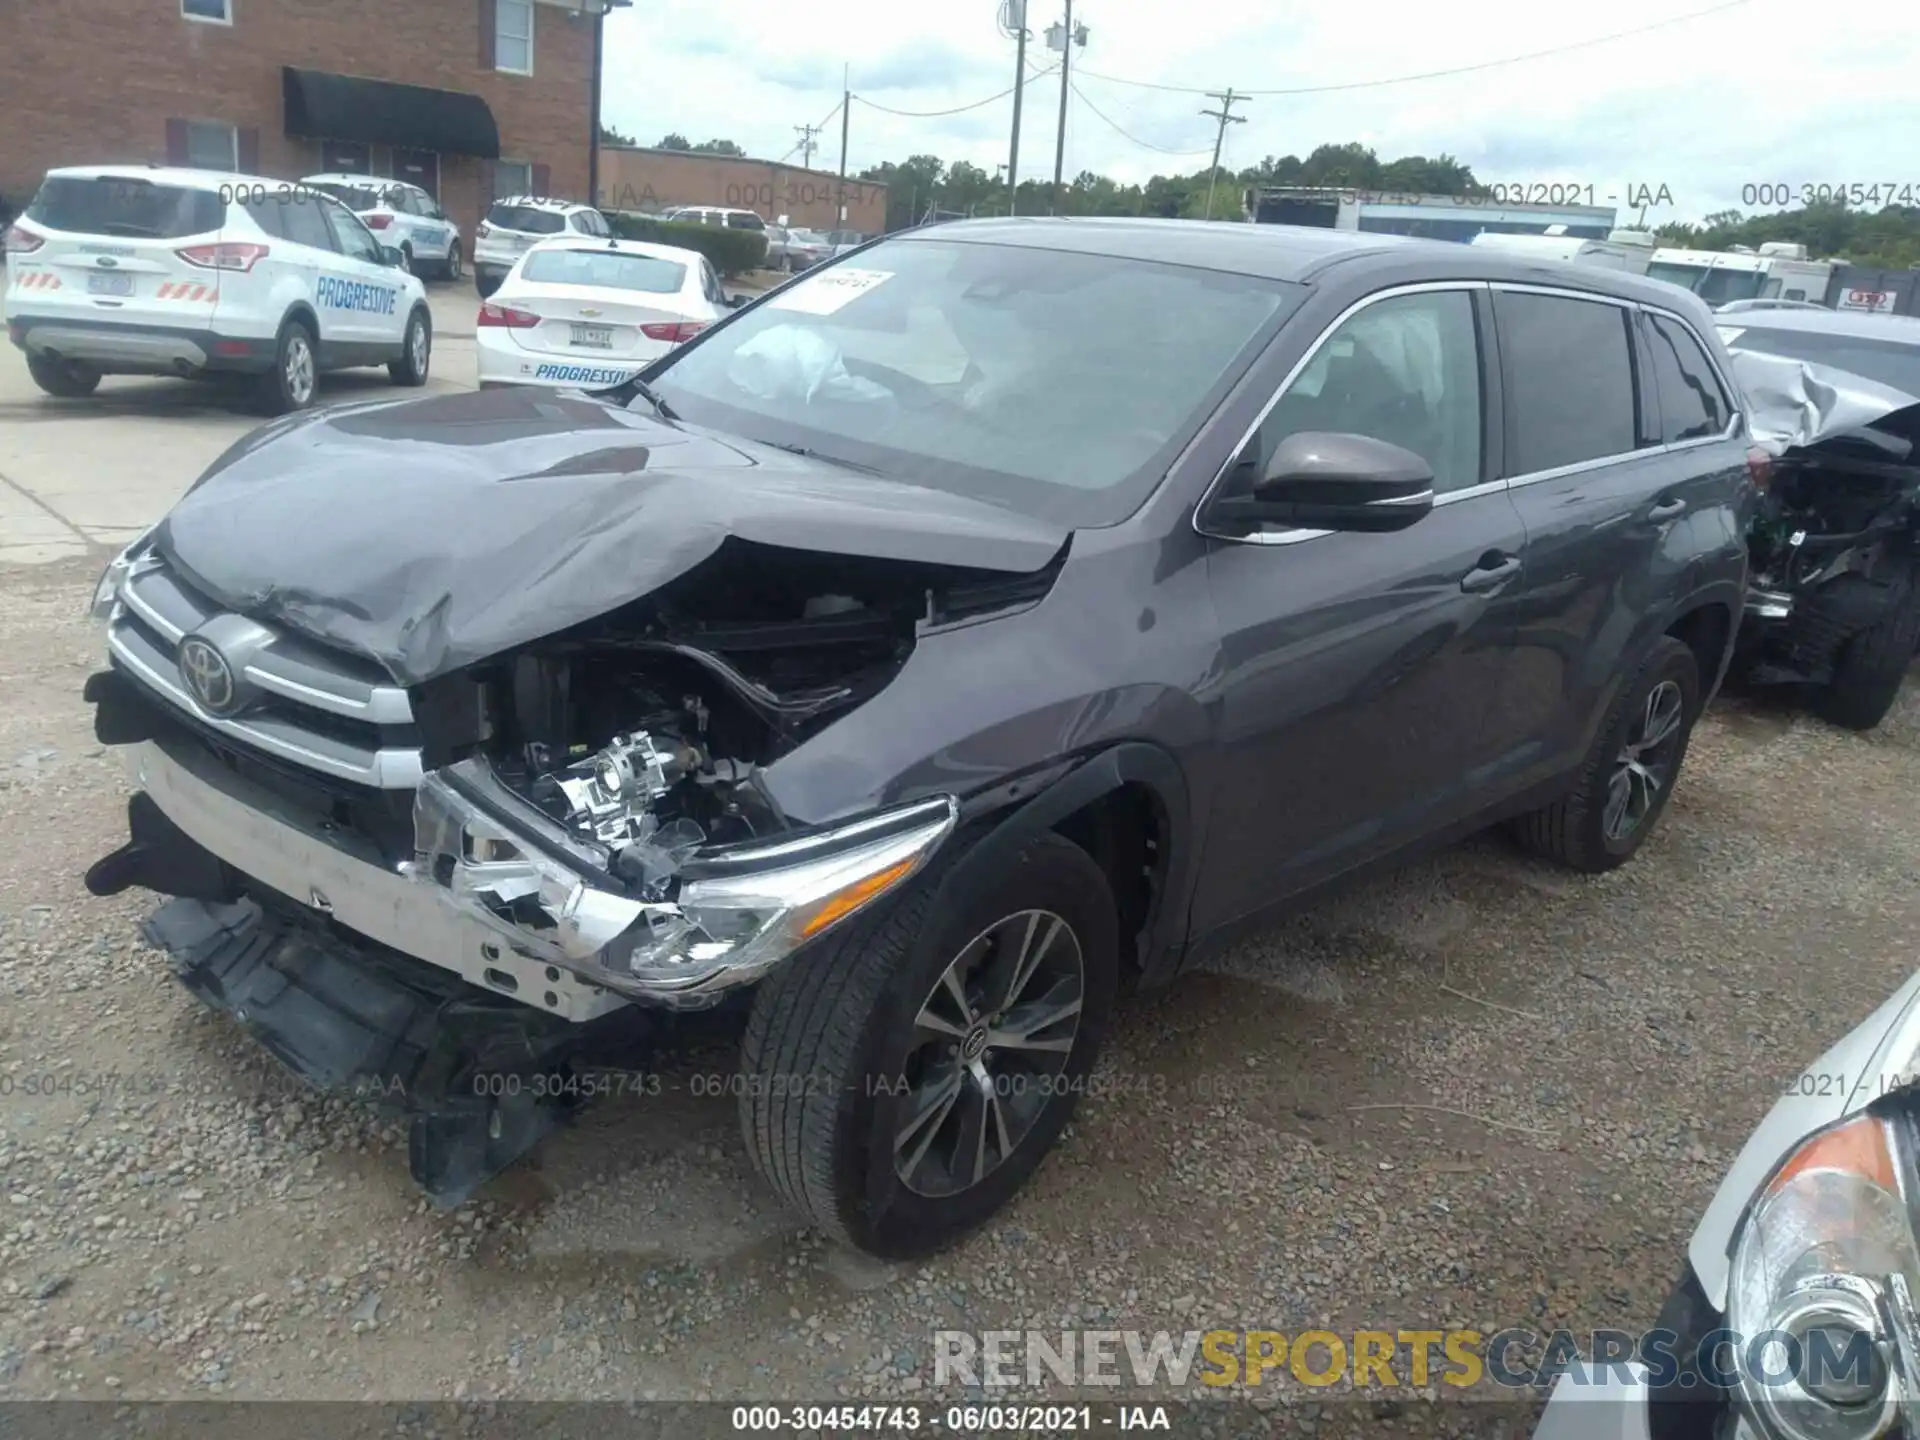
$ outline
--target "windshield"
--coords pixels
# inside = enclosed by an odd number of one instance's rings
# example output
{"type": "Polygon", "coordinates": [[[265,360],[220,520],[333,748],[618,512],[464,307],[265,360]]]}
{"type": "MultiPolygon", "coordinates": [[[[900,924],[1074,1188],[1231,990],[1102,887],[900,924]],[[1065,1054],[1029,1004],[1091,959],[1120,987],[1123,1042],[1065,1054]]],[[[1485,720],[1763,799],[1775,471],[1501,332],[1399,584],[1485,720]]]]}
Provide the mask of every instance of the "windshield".
{"type": "Polygon", "coordinates": [[[558,212],[525,206],[497,203],[490,210],[487,219],[492,226],[533,234],[557,234],[565,228],[565,216],[558,212]]]}
{"type": "Polygon", "coordinates": [[[849,245],[862,243],[867,237],[857,232],[845,230],[837,230],[830,233],[827,238],[830,243],[837,245],[849,245]]]}
{"type": "Polygon", "coordinates": [[[1920,343],[1895,341],[1779,328],[1761,328],[1749,324],[1730,337],[1728,328],[1721,329],[1729,348],[1792,358],[1837,367],[1920,398],[1920,343]]]}
{"type": "Polygon", "coordinates": [[[363,212],[383,208],[388,198],[383,189],[332,182],[322,182],[311,187],[336,199],[355,212],[363,212]]]}
{"type": "Polygon", "coordinates": [[[534,250],[523,263],[522,279],[530,282],[620,289],[660,294],[677,293],[685,283],[686,267],[682,264],[651,256],[598,249],[562,248],[550,250],[534,250]]]}
{"type": "Polygon", "coordinates": [[[25,212],[25,217],[51,229],[68,232],[136,238],[183,238],[221,229],[227,209],[217,191],[161,184],[137,178],[55,176],[46,179],[25,212]]]}
{"type": "Polygon", "coordinates": [[[1697,293],[1710,307],[1733,300],[1757,298],[1765,278],[1759,271],[1728,270],[1698,265],[1658,262],[1651,265],[1647,272],[1648,278],[1665,281],[1697,293]]]}
{"type": "Polygon", "coordinates": [[[1075,526],[1117,523],[1144,499],[1301,287],[1210,270],[1061,251],[904,238],[883,243],[848,263],[795,280],[700,343],[674,354],[651,383],[685,420],[875,469],[891,477],[965,494],[1075,526]]]}

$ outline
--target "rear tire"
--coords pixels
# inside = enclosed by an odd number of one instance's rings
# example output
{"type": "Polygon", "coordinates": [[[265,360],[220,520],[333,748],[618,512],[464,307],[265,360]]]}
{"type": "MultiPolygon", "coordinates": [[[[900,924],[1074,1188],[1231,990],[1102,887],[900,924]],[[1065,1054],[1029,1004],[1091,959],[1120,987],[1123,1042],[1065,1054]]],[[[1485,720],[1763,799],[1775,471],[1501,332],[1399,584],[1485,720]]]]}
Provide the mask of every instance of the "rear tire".
{"type": "Polygon", "coordinates": [[[1872,625],[1854,634],[1842,647],[1835,663],[1832,681],[1812,697],[1809,708],[1819,717],[1842,728],[1863,731],[1875,728],[1893,708],[1920,641],[1920,588],[1911,576],[1903,582],[1888,611],[1872,625]]]}
{"type": "Polygon", "coordinates": [[[81,363],[54,359],[39,354],[29,353],[27,363],[32,378],[43,391],[52,396],[65,399],[80,399],[92,395],[101,381],[101,372],[81,363]]]}
{"type": "Polygon", "coordinates": [[[1617,694],[1571,793],[1512,822],[1511,831],[1523,848],[1584,873],[1603,873],[1630,859],[1657,824],[1676,783],[1702,702],[1698,663],[1690,648],[1675,637],[1662,635],[1617,694]],[[1659,729],[1657,742],[1646,739],[1659,729]]]}
{"type": "Polygon", "coordinates": [[[427,382],[431,359],[432,337],[431,319],[425,306],[417,307],[410,316],[403,342],[402,357],[388,364],[389,374],[395,384],[415,388],[422,386],[427,382]]]}
{"type": "Polygon", "coordinates": [[[998,1211],[1034,1172],[1068,1120],[1100,1046],[1119,978],[1119,936],[1114,899],[1103,871],[1081,848],[1051,833],[951,884],[960,845],[906,888],[794,956],[757,990],[742,1048],[739,1118],[753,1165],[784,1201],[835,1240],[883,1259],[919,1258],[952,1244],[998,1211]]]}
{"type": "Polygon", "coordinates": [[[297,318],[285,321],[278,335],[273,367],[257,381],[256,398],[258,406],[266,415],[279,416],[310,408],[317,393],[319,372],[315,338],[307,323],[297,318]]]}
{"type": "Polygon", "coordinates": [[[457,239],[450,247],[445,261],[444,270],[445,278],[451,282],[459,282],[463,277],[463,256],[457,239]]]}

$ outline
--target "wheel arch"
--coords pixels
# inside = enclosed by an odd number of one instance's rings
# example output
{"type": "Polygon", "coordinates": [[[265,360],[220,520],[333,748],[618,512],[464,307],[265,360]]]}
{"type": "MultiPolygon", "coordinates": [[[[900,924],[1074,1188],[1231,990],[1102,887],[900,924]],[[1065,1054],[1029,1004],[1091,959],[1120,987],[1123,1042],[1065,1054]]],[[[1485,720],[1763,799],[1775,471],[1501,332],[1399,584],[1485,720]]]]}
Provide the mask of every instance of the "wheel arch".
{"type": "Polygon", "coordinates": [[[961,827],[972,832],[970,848],[947,878],[947,884],[964,884],[976,870],[1012,856],[1042,833],[1057,833],[1079,845],[1106,871],[1118,905],[1121,933],[1133,941],[1132,972],[1142,984],[1160,983],[1171,977],[1183,946],[1195,848],[1187,780],[1175,757],[1157,745],[1132,740],[1018,775],[969,799],[962,807],[961,827]]]}
{"type": "Polygon", "coordinates": [[[1685,643],[1693,653],[1699,668],[1702,707],[1713,698],[1730,663],[1738,626],[1739,610],[1734,600],[1716,595],[1698,599],[1683,607],[1663,632],[1685,643]]]}
{"type": "Polygon", "coordinates": [[[320,338],[320,329],[317,313],[310,304],[303,300],[296,302],[288,307],[276,329],[276,336],[287,327],[290,322],[297,321],[303,324],[317,344],[320,338]]]}

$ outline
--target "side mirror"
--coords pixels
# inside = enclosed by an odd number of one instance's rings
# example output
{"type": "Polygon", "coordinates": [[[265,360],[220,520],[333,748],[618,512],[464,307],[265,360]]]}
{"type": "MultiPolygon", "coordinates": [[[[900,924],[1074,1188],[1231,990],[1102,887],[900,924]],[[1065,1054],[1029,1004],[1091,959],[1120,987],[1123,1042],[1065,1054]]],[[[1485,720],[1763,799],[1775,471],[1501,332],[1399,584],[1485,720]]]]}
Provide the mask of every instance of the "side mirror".
{"type": "Polygon", "coordinates": [[[380,263],[390,268],[400,268],[404,266],[405,260],[403,252],[397,247],[382,244],[380,248],[380,263]]]}
{"type": "Polygon", "coordinates": [[[726,297],[724,303],[727,308],[737,310],[750,303],[754,296],[743,293],[737,293],[726,297]]]}
{"type": "Polygon", "coordinates": [[[1375,533],[1398,531],[1415,523],[1432,510],[1434,477],[1428,462],[1409,450],[1371,437],[1350,433],[1298,432],[1283,439],[1250,494],[1226,497],[1214,506],[1222,519],[1241,526],[1275,525],[1324,530],[1375,533]]]}

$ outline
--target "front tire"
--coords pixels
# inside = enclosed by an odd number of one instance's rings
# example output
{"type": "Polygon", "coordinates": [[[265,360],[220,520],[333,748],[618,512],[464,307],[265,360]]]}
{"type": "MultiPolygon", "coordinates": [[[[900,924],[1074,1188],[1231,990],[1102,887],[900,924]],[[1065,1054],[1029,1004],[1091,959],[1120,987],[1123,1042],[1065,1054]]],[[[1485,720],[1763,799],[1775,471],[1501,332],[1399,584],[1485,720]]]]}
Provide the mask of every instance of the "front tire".
{"type": "Polygon", "coordinates": [[[319,370],[313,333],[303,320],[291,319],[284,323],[278,336],[273,367],[259,378],[256,394],[260,410],[269,415],[283,415],[308,408],[313,404],[317,391],[319,370]]]}
{"type": "Polygon", "coordinates": [[[1551,804],[1518,818],[1511,827],[1518,842],[1526,849],[1586,873],[1602,873],[1628,861],[1658,823],[1677,779],[1702,702],[1698,663],[1691,649],[1677,638],[1662,635],[1618,693],[1572,792],[1551,804]]]}
{"type": "Polygon", "coordinates": [[[432,341],[431,320],[425,307],[416,307],[409,319],[403,342],[402,357],[389,363],[388,369],[393,382],[398,385],[417,388],[426,384],[430,368],[432,341]]]}
{"type": "Polygon", "coordinates": [[[31,377],[44,392],[57,398],[78,399],[92,395],[101,381],[102,373],[92,367],[71,361],[58,360],[30,352],[27,362],[31,377]]]}
{"type": "Polygon", "coordinates": [[[1820,718],[1841,727],[1864,732],[1877,727],[1893,707],[1920,640],[1920,588],[1911,577],[1902,582],[1887,612],[1873,624],[1850,637],[1840,649],[1830,683],[1811,698],[1810,707],[1820,718]]]}
{"type": "Polygon", "coordinates": [[[463,277],[463,256],[457,239],[450,247],[444,265],[444,276],[450,282],[459,282],[463,277]]]}
{"type": "Polygon", "coordinates": [[[909,886],[787,961],[757,992],[742,1049],[741,1125],[754,1166],[784,1200],[833,1239],[882,1259],[926,1256],[952,1244],[997,1212],[1030,1177],[1066,1124],[1102,1041],[1120,970],[1117,911],[1105,874],[1082,848],[1049,833],[1012,855],[956,870],[959,847],[909,886]]]}

